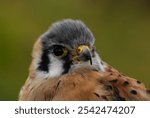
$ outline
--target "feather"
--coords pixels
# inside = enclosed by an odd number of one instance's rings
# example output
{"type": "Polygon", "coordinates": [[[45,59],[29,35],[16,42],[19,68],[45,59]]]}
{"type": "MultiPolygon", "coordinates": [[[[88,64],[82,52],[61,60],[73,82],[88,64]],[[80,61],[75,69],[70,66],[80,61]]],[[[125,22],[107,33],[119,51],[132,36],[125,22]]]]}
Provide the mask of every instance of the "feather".
{"type": "Polygon", "coordinates": [[[115,69],[109,66],[109,67],[106,72],[98,72],[94,70],[84,68],[78,69],[68,74],[66,74],[58,78],[54,78],[36,79],[30,79],[29,77],[25,84],[20,95],[19,100],[38,100],[42,101],[49,100],[56,100],[54,101],[61,100],[73,100],[82,101],[93,100],[91,101],[100,100],[98,101],[104,100],[108,100],[113,101],[113,100],[117,101],[128,100],[150,100],[150,95],[148,91],[143,84],[135,79],[129,77],[122,74],[115,69]]]}

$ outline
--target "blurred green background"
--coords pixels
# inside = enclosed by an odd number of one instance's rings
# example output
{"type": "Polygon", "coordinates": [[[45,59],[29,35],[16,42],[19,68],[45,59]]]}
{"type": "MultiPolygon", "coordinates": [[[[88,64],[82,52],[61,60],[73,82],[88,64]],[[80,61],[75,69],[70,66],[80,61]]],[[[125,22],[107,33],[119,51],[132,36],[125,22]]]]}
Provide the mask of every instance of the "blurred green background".
{"type": "Polygon", "coordinates": [[[26,79],[28,75],[28,69],[31,59],[31,53],[33,44],[40,35],[45,32],[52,22],[66,18],[79,19],[83,20],[85,23],[91,30],[95,36],[97,49],[104,60],[124,73],[132,77],[137,78],[146,84],[146,86],[150,88],[150,0],[1,0],[0,3],[0,94],[0,100],[17,100],[18,94],[21,87],[26,79]]]}

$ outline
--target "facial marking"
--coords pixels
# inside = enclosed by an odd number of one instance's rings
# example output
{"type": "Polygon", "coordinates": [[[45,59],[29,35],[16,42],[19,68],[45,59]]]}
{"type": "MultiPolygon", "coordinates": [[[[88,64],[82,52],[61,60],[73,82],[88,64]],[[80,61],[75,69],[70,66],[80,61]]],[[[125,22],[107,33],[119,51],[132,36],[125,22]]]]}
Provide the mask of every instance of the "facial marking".
{"type": "Polygon", "coordinates": [[[41,55],[41,60],[38,67],[38,70],[44,71],[48,72],[49,71],[48,66],[50,62],[50,60],[48,56],[49,51],[47,50],[43,50],[42,57],[41,55]]]}
{"type": "Polygon", "coordinates": [[[49,66],[49,73],[50,77],[56,77],[60,76],[63,72],[64,71],[63,66],[64,63],[63,60],[61,60],[57,58],[52,55],[50,55],[51,62],[49,66]]]}
{"type": "Polygon", "coordinates": [[[41,40],[42,48],[43,48],[41,57],[37,60],[40,60],[36,63],[36,67],[38,75],[42,78],[42,76],[45,77],[56,77],[60,76],[69,72],[71,68],[76,66],[77,67],[81,65],[85,65],[85,66],[89,65],[89,67],[91,66],[101,71],[105,71],[105,65],[101,64],[101,60],[97,53],[96,52],[93,47],[95,39],[93,35],[89,29],[80,21],[66,20],[67,21],[58,22],[52,25],[50,29],[45,33],[41,36],[41,40]],[[90,54],[90,58],[89,60],[89,55],[90,54]],[[90,52],[88,53],[85,52],[90,52]]]}

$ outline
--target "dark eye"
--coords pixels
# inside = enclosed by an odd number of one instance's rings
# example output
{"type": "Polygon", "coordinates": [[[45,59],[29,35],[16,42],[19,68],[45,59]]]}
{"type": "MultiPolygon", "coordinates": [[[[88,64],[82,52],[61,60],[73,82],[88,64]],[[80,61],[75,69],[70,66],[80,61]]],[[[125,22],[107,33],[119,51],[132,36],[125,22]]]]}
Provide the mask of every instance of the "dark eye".
{"type": "Polygon", "coordinates": [[[53,52],[55,56],[65,56],[67,53],[67,49],[62,46],[54,46],[53,52]]]}

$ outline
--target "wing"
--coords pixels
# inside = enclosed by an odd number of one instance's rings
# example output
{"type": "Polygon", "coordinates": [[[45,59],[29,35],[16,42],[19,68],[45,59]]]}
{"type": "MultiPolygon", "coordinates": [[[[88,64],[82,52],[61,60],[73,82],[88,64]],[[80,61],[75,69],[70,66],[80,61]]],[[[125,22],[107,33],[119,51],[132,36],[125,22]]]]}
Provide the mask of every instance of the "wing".
{"type": "Polygon", "coordinates": [[[116,70],[114,68],[108,67],[110,68],[106,71],[108,72],[99,72],[88,70],[80,70],[73,75],[62,78],[62,79],[59,84],[57,95],[52,99],[55,100],[112,100],[110,101],[115,100],[119,101],[128,100],[150,100],[150,91],[145,88],[144,84],[137,80],[126,76],[120,73],[116,70]]]}
{"type": "Polygon", "coordinates": [[[144,101],[148,100],[149,102],[150,98],[150,90],[146,89],[145,85],[139,81],[133,78],[127,76],[121,73],[112,67],[105,63],[103,64],[105,64],[107,68],[106,69],[106,73],[107,71],[108,75],[105,75],[104,79],[99,80],[105,85],[107,84],[111,84],[111,86],[115,92],[113,93],[115,94],[119,97],[123,99],[121,100],[132,100],[136,101],[136,100],[140,101],[144,100],[144,101]]]}

